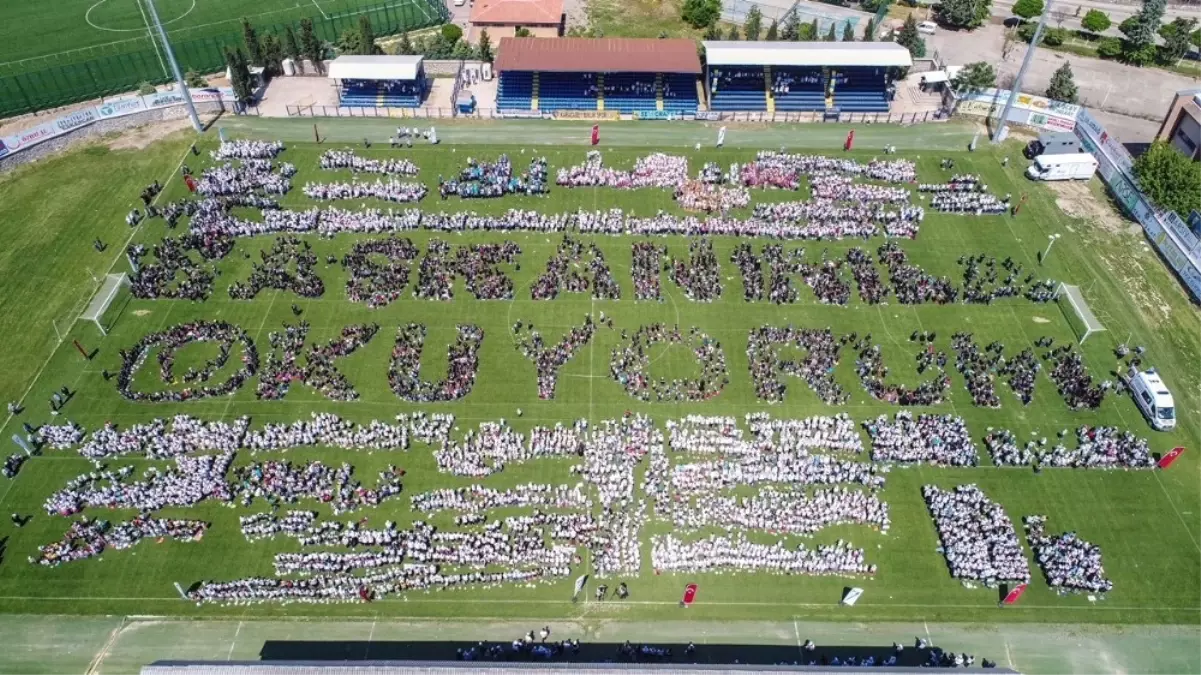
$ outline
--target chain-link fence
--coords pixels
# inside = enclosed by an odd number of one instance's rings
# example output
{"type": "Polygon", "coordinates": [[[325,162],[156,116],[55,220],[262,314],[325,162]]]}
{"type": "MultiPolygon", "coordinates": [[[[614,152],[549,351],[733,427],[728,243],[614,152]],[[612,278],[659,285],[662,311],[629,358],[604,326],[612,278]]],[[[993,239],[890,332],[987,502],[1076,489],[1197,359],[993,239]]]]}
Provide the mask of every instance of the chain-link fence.
{"type": "MultiPolygon", "coordinates": [[[[929,110],[909,113],[832,113],[817,111],[796,112],[732,111],[716,111],[702,112],[677,118],[682,121],[804,123],[914,124],[947,121],[951,115],[945,110],[929,110]]],[[[447,118],[474,119],[555,119],[554,114],[535,111],[510,111],[482,108],[470,113],[461,113],[450,107],[393,108],[310,105],[305,106],[287,105],[286,112],[288,117],[323,118],[329,117],[340,118],[442,119],[447,118]]],[[[577,119],[590,121],[586,116],[577,119]]]]}
{"type": "MultiPolygon", "coordinates": [[[[171,79],[168,68],[156,42],[144,37],[0,66],[0,118],[136,90],[142,82],[163,83],[171,79]]],[[[334,42],[342,32],[357,27],[361,15],[369,18],[377,35],[388,35],[442,24],[449,20],[450,13],[444,0],[398,0],[390,3],[311,17],[316,35],[325,42],[334,42]]],[[[244,46],[240,21],[234,20],[224,25],[223,32],[198,37],[186,28],[172,33],[171,40],[181,70],[202,73],[222,71],[225,67],[224,48],[244,46]]],[[[295,22],[255,25],[260,37],[273,33],[282,38],[287,25],[299,32],[299,16],[295,22]]]]}

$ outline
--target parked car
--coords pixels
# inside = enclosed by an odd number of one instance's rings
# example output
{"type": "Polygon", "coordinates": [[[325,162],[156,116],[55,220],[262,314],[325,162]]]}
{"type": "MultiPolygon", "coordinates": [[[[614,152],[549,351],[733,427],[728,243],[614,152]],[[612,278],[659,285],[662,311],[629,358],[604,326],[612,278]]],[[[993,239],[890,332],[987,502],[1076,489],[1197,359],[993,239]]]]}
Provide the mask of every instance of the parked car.
{"type": "Polygon", "coordinates": [[[932,35],[936,33],[937,28],[937,24],[931,21],[924,21],[918,24],[918,31],[921,33],[932,35]]]}

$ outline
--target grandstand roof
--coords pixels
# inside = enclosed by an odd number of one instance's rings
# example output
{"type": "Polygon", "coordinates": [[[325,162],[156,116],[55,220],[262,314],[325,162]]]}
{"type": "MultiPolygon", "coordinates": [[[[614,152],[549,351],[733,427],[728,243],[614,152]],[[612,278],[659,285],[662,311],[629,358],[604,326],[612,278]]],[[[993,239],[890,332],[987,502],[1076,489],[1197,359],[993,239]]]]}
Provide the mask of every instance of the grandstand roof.
{"type": "Polygon", "coordinates": [[[579,38],[503,38],[500,43],[495,66],[498,71],[675,73],[698,74],[702,72],[695,42],[685,39],[579,38]]]}
{"type": "Polygon", "coordinates": [[[556,25],[560,23],[563,11],[563,0],[475,0],[470,16],[471,23],[526,25],[556,25]]]}
{"type": "Polygon", "coordinates": [[[396,56],[351,55],[337,57],[329,64],[327,77],[334,79],[385,80],[417,80],[419,66],[423,60],[423,56],[412,56],[408,55],[396,56]]]}
{"type": "Polygon", "coordinates": [[[709,66],[840,66],[847,67],[858,66],[875,67],[912,65],[911,55],[904,46],[890,42],[765,42],[743,41],[704,41],[709,66]]]}

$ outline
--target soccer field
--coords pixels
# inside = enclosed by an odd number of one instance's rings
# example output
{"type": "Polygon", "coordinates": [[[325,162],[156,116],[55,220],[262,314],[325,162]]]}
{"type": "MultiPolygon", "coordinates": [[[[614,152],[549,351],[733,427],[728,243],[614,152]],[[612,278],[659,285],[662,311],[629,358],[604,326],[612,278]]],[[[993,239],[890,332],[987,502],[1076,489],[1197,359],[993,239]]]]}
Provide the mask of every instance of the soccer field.
{"type": "MultiPolygon", "coordinates": [[[[40,546],[59,540],[72,519],[45,514],[43,501],[94,465],[71,450],[46,450],[0,486],[0,509],[34,516],[22,529],[0,522],[0,537],[7,537],[0,569],[0,612],[33,614],[146,614],[214,618],[321,617],[678,620],[684,584],[700,586],[688,619],[779,621],[1017,622],[1201,624],[1201,491],[1198,486],[1196,313],[1137,240],[1064,215],[1048,188],[1022,181],[1020,160],[1002,169],[1000,149],[975,152],[901,152],[917,164],[919,182],[945,182],[939,160],[954,156],[956,173],[979,173],[994,193],[1030,196],[1017,217],[928,214],[916,239],[897,242],[915,266],[963,285],[962,255],[1010,257],[1029,271],[1080,287],[1107,331],[1092,337],[1083,346],[1084,363],[1097,381],[1119,366],[1111,350],[1119,341],[1147,346],[1145,365],[1158,367],[1176,396],[1181,425],[1172,433],[1152,432],[1128,397],[1111,393],[1097,410],[1071,412],[1045,372],[1038,374],[1032,403],[1025,407],[999,379],[1000,408],[973,407],[962,375],[950,364],[948,402],[908,411],[962,415],[977,446],[980,466],[969,468],[894,465],[878,495],[889,506],[892,528],[885,534],[861,525],[828,526],[809,537],[751,533],[760,544],[782,539],[791,547],[849,541],[879,570],[872,576],[816,576],[757,573],[655,573],[649,540],[671,533],[690,539],[725,532],[717,527],[690,533],[652,515],[638,533],[640,571],[607,580],[628,582],[633,596],[626,602],[571,602],[573,580],[592,562],[587,550],[570,576],[545,584],[398,593],[367,604],[199,606],[181,600],[172,585],[273,575],[273,554],[304,550],[285,538],[248,543],[239,530],[239,517],[272,510],[262,500],[232,509],[211,499],[190,508],[165,508],[155,515],[211,522],[201,542],[151,542],[50,568],[27,563],[40,546]],[[999,609],[996,589],[968,588],[950,576],[920,488],[928,483],[946,488],[975,482],[1014,522],[1033,576],[1029,590],[1016,606],[999,609]],[[1115,425],[1147,438],[1156,454],[1184,445],[1189,451],[1168,471],[1004,468],[993,466],[982,440],[990,428],[1007,428],[1023,439],[1083,425],[1115,425]],[[1056,594],[1043,579],[1020,528],[1023,516],[1047,514],[1051,532],[1073,531],[1101,548],[1114,589],[1102,598],[1056,594]],[[866,590],[854,608],[837,605],[846,585],[866,590]],[[1052,233],[1063,234],[1043,266],[1036,260],[1052,233]]],[[[68,340],[58,347],[25,398],[28,409],[2,429],[5,439],[30,424],[77,422],[89,432],[108,422],[124,425],[180,414],[228,422],[247,414],[252,428],[307,419],[311,412],[331,412],[361,424],[416,412],[454,414],[453,438],[502,417],[518,432],[587,418],[593,425],[632,412],[648,415],[659,429],[688,415],[732,416],[745,430],[745,414],[765,412],[781,420],[846,412],[858,423],[904,409],[870,398],[855,373],[855,353],[846,348],[833,377],[851,397],[845,405],[828,406],[799,378],[785,377],[785,400],[768,405],[754,391],[746,349],[752,328],[785,324],[872,336],[890,369],[889,382],[916,385],[914,331],[933,331],[954,364],[951,334],[969,330],[981,346],[999,340],[1009,357],[1045,335],[1069,343],[1074,334],[1059,305],[1012,297],[986,305],[865,305],[854,288],[848,307],[822,305],[799,278],[800,301],[786,305],[744,301],[743,280],[730,255],[743,240],[759,252],[766,241],[713,237],[723,294],[714,303],[693,302],[667,274],[662,275],[663,302],[635,302],[631,248],[645,236],[580,236],[602,252],[622,293],[619,300],[593,300],[585,292],[539,302],[529,292],[559,246],[560,237],[519,232],[460,234],[402,231],[419,253],[402,298],[377,310],[347,299],[348,270],[339,262],[355,244],[384,235],[301,236],[311,246],[325,291],[318,299],[267,289],[251,300],[232,300],[227,288],[246,278],[277,236],[239,238],[219,262],[213,295],[205,301],[118,299],[107,338],[82,322],[71,332],[96,358],[84,361],[68,340]],[[264,363],[272,350],[268,335],[302,319],[311,324],[307,345],[321,345],[352,324],[379,324],[379,332],[365,346],[334,363],[361,394],[354,402],[335,402],[297,381],[282,402],[257,399],[254,379],[231,396],[177,403],[131,403],[103,373],[121,369],[121,354],[145,336],[192,320],[226,321],[245,329],[264,363]],[[722,345],[730,382],[715,396],[696,403],[653,403],[634,399],[610,376],[610,360],[626,332],[656,322],[698,328],[722,345]],[[446,373],[446,348],[460,323],[482,327],[478,376],[469,394],[449,403],[414,404],[393,394],[387,372],[398,328],[413,321],[428,326],[421,375],[435,381],[446,373]],[[413,281],[435,238],[460,248],[509,240],[521,249],[515,263],[498,265],[514,286],[512,300],[477,301],[459,277],[450,302],[412,298],[413,281]],[[534,322],[550,343],[602,310],[613,322],[562,367],[554,400],[538,399],[534,365],[515,348],[512,324],[534,322]],[[57,419],[50,417],[47,399],[64,384],[75,393],[57,419]]],[[[322,447],[236,456],[235,467],[268,460],[348,462],[367,488],[389,464],[404,468],[403,493],[377,506],[334,517],[328,506],[308,499],[282,508],[315,510],[321,521],[366,519],[370,527],[426,521],[443,530],[462,530],[448,511],[429,516],[411,509],[410,498],[431,490],[472,485],[501,489],[527,483],[575,486],[574,457],[517,461],[485,479],[448,475],[435,464],[434,447],[417,442],[406,452],[351,452],[322,447]]],[[[447,127],[443,145],[403,151],[421,170],[416,180],[436,189],[438,177],[457,175],[469,157],[490,161],[505,152],[522,168],[537,152],[552,169],[582,163],[586,148],[568,145],[577,126],[523,124],[447,127]]],[[[518,208],[548,213],[619,208],[642,215],[680,211],[666,189],[552,188],[549,196],[440,201],[434,190],[419,208],[496,214],[518,208]]],[[[606,165],[626,169],[654,149],[686,156],[693,176],[710,160],[724,167],[753,159],[753,147],[695,150],[679,135],[655,147],[617,131],[602,148],[606,165]]],[[[315,205],[299,191],[305,183],[351,179],[351,172],[319,170],[318,158],[329,146],[292,141],[280,158],[300,170],[280,205],[297,210],[315,205]]],[[[874,254],[886,240],[780,242],[787,250],[802,249],[805,261],[842,258],[854,246],[874,254]]],[[[655,377],[695,377],[697,368],[688,349],[659,346],[648,354],[655,377]]],[[[177,370],[204,369],[217,350],[201,345],[181,350],[177,370]]],[[[134,476],[172,463],[129,455],[107,461],[107,468],[133,467],[134,476]]],[[[187,219],[173,232],[154,219],[133,235],[147,246],[182,232],[187,219]]],[[[806,186],[798,192],[752,190],[753,203],[807,198],[806,186]]],[[[652,238],[674,258],[687,258],[689,237],[652,238]]],[[[161,390],[153,357],[134,380],[136,388],[161,390]]],[[[115,521],[133,518],[137,511],[87,508],[83,513],[115,521]]],[[[58,181],[50,166],[25,170],[20,181],[58,181]]],[[[111,194],[103,208],[119,214],[137,194],[111,194]]],[[[187,196],[174,172],[159,203],[187,196]]],[[[352,211],[389,204],[358,199],[333,204],[352,211]]],[[[806,152],[834,155],[830,142],[811,140],[806,152]]],[[[399,154],[377,145],[359,155],[385,159],[399,154]]],[[[208,165],[209,139],[204,158],[182,157],[196,173],[208,165]]],[[[104,225],[114,252],[127,232],[104,225]]],[[[501,509],[487,514],[496,518],[529,514],[527,509],[501,509]]],[[[8,332],[20,332],[18,307],[10,309],[8,332]]],[[[746,146],[776,144],[741,131],[746,146]]],[[[95,265],[93,251],[80,250],[79,265],[95,265]]],[[[37,192],[29,193],[23,207],[36,213],[37,192]]],[[[849,156],[867,162],[875,152],[865,149],[849,156]]],[[[154,168],[140,182],[168,177],[154,168]]],[[[749,496],[755,489],[740,485],[733,494],[749,496]]],[[[237,358],[214,372],[229,375],[237,358]]],[[[668,451],[673,466],[688,459],[668,451]]],[[[286,133],[259,129],[265,139],[286,133]]]]}

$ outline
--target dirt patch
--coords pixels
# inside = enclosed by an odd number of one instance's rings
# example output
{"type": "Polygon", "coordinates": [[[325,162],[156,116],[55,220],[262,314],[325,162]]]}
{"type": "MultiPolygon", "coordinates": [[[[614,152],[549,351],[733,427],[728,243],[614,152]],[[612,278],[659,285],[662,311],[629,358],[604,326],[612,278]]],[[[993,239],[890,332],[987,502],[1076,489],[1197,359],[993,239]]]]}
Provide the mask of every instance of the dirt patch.
{"type": "Polygon", "coordinates": [[[1088,184],[1074,181],[1051,181],[1046,184],[1055,193],[1057,206],[1066,214],[1098,226],[1112,234],[1127,234],[1138,231],[1139,226],[1126,220],[1114,210],[1112,206],[1099,200],[1090,190],[1088,184]]]}
{"type": "Polygon", "coordinates": [[[150,314],[152,312],[149,310],[142,309],[140,310],[135,310],[132,315],[139,317],[143,317],[150,314]]]}
{"type": "Polygon", "coordinates": [[[1050,323],[1050,320],[1040,316],[1031,317],[1033,322],[1039,324],[1045,324],[1050,323]]]}
{"type": "Polygon", "coordinates": [[[191,124],[187,118],[151,123],[123,132],[105,137],[103,143],[112,150],[119,150],[142,149],[178,131],[190,128],[191,124]]]}

